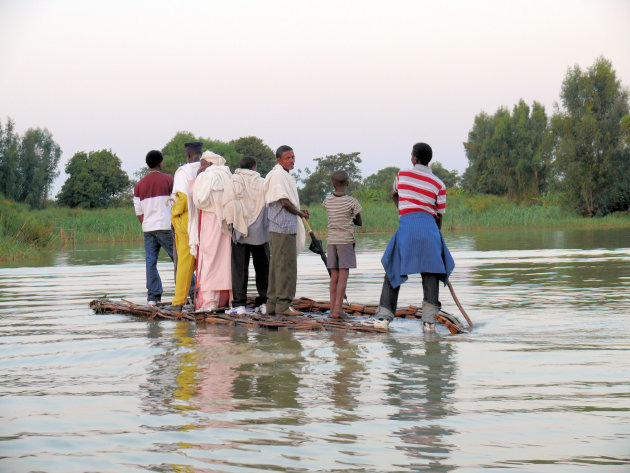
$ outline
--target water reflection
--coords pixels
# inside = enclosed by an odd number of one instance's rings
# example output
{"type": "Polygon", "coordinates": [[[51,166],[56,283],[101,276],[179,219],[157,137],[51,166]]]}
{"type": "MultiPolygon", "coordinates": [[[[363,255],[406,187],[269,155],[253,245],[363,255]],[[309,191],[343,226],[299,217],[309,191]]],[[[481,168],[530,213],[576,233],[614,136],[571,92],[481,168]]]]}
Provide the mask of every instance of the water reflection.
{"type": "MultiPolygon", "coordinates": [[[[551,473],[598,469],[623,472],[630,463],[627,446],[630,430],[628,345],[630,329],[630,246],[623,231],[573,233],[555,230],[539,232],[474,232],[445,234],[458,264],[452,282],[477,327],[470,335],[425,338],[415,320],[396,320],[391,334],[373,334],[272,331],[171,321],[153,322],[117,314],[93,315],[86,302],[104,293],[137,301],[145,298],[144,259],[142,247],[52,254],[53,267],[0,268],[0,470],[53,472],[114,471],[238,472],[243,471],[475,471],[508,467],[520,472],[551,473]]],[[[382,280],[380,254],[390,235],[359,236],[357,270],[351,274],[348,292],[352,301],[376,303],[382,280]]],[[[327,274],[316,254],[300,254],[298,294],[327,298],[327,274]]],[[[401,304],[417,303],[419,277],[402,287],[401,304]]],[[[446,290],[441,298],[449,311],[457,312],[446,290]]],[[[172,290],[172,277],[164,261],[165,288],[172,290]]]]}
{"type": "Polygon", "coordinates": [[[391,349],[391,358],[400,361],[396,370],[390,374],[390,387],[388,391],[388,400],[398,406],[400,410],[392,419],[405,426],[396,433],[404,443],[401,447],[406,453],[412,466],[427,465],[431,471],[450,472],[457,467],[448,464],[453,446],[448,440],[456,432],[441,421],[454,414],[451,397],[455,389],[456,362],[451,344],[435,335],[426,335],[423,344],[410,340],[398,341],[396,336],[386,339],[391,349]]]}
{"type": "Polygon", "coordinates": [[[188,440],[163,445],[160,449],[183,455],[191,461],[190,465],[171,464],[162,466],[173,471],[233,471],[228,467],[258,468],[269,455],[289,471],[297,471],[300,467],[327,470],[346,465],[360,466],[366,471],[414,471],[425,467],[435,471],[452,471],[449,461],[452,446],[446,439],[455,432],[441,421],[453,414],[451,397],[455,388],[456,361],[452,344],[437,336],[426,339],[406,331],[398,336],[368,336],[338,332],[311,334],[199,325],[178,322],[167,328],[151,323],[148,335],[157,352],[149,366],[145,392],[147,410],[153,415],[177,415],[189,421],[163,425],[160,429],[191,433],[188,440]],[[209,470],[199,465],[209,463],[216,469],[222,464],[227,470],[209,470]],[[324,437],[318,427],[326,425],[324,437]],[[201,439],[216,438],[212,443],[201,439]],[[331,451],[329,444],[339,446],[331,451]]]}
{"type": "Polygon", "coordinates": [[[528,250],[561,249],[613,249],[630,247],[630,233],[627,228],[600,228],[544,229],[514,229],[446,233],[445,238],[448,242],[448,236],[456,239],[470,237],[473,244],[472,249],[479,251],[528,250]]]}

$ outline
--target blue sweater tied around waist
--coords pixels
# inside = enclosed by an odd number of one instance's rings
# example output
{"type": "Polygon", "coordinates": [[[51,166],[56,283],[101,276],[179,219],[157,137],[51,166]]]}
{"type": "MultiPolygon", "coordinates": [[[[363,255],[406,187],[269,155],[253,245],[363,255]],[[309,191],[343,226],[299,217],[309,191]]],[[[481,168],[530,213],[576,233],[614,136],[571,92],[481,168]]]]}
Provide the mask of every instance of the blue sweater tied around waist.
{"type": "Polygon", "coordinates": [[[426,272],[442,274],[441,280],[446,285],[449,277],[455,266],[454,261],[443,239],[433,215],[426,212],[420,211],[400,216],[398,229],[390,240],[381,261],[392,287],[398,287],[408,279],[408,275],[426,272]]]}

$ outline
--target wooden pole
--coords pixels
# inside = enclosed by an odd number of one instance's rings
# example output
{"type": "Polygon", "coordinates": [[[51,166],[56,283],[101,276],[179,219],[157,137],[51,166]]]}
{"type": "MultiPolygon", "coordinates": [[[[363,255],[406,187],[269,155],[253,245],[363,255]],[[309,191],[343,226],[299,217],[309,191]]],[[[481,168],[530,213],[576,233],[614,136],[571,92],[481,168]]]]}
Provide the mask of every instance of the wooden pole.
{"type": "Polygon", "coordinates": [[[450,282],[449,280],[448,285],[449,289],[454,300],[457,306],[462,314],[463,315],[470,326],[471,330],[473,328],[473,324],[471,320],[466,313],[464,309],[460,303],[458,299],[450,282]]]}

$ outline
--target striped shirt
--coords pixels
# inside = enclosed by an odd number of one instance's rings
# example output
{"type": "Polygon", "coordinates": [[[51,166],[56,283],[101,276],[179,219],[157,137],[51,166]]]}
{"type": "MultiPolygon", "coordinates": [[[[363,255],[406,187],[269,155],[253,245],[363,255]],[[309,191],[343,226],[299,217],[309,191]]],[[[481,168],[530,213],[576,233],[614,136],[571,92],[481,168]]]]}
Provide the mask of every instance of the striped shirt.
{"type": "Polygon", "coordinates": [[[135,185],[133,202],[136,215],[143,215],[142,228],[143,232],[147,232],[159,230],[170,230],[171,226],[171,209],[167,202],[173,188],[173,177],[167,174],[159,172],[150,172],[135,185]]]}
{"type": "Polygon", "coordinates": [[[297,234],[297,216],[291,213],[282,207],[280,200],[268,204],[269,231],[272,232],[286,234],[297,234]]]}
{"type": "Polygon", "coordinates": [[[328,212],[328,233],[327,242],[330,244],[349,244],[354,243],[354,225],[353,220],[362,209],[361,205],[356,198],[347,195],[337,196],[333,194],[328,194],[322,204],[323,208],[328,212]]]}
{"type": "Polygon", "coordinates": [[[400,171],[394,181],[393,190],[398,193],[399,202],[398,207],[399,216],[414,212],[423,211],[432,214],[435,218],[438,214],[444,214],[446,206],[446,188],[443,182],[436,176],[431,171],[430,167],[419,164],[416,164],[413,169],[400,171]]]}

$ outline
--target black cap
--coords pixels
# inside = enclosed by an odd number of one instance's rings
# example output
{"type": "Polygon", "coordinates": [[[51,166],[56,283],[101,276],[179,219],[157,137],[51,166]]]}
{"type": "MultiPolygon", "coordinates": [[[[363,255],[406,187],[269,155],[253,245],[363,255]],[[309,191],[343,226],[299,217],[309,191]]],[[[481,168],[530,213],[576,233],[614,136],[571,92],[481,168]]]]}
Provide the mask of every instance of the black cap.
{"type": "Polygon", "coordinates": [[[185,146],[185,148],[186,152],[201,153],[202,151],[203,143],[199,141],[196,141],[192,142],[186,142],[184,146],[185,146]]]}

